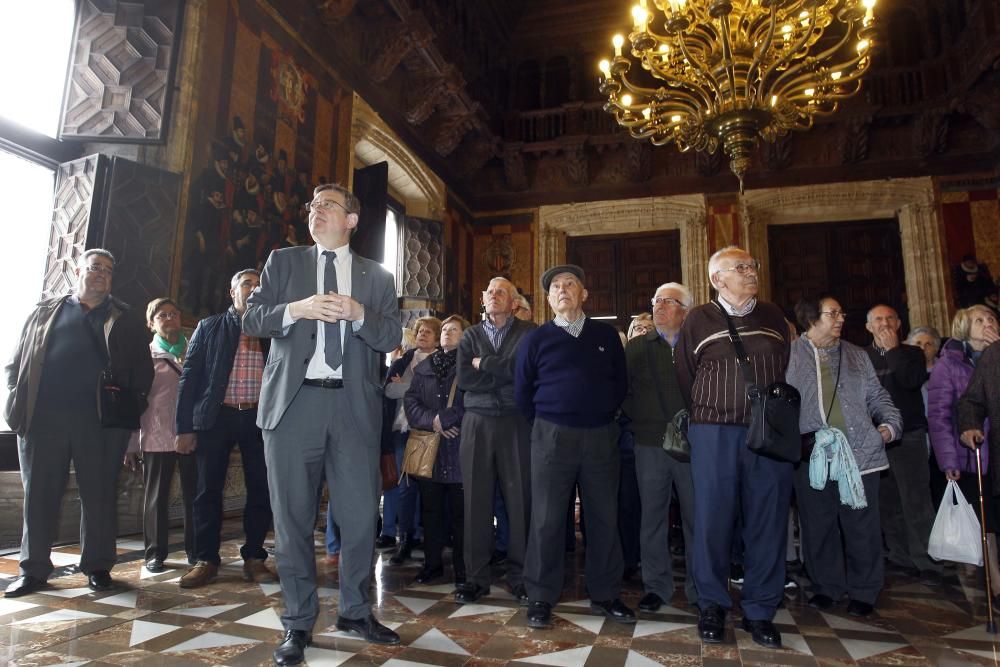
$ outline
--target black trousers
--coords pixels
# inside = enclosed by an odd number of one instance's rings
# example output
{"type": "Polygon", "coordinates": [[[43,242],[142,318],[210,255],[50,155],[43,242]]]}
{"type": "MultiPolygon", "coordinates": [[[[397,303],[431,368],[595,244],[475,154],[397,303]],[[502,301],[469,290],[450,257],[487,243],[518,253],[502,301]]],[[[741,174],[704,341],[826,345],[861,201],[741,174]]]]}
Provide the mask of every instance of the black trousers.
{"type": "Polygon", "coordinates": [[[142,457],[143,474],[145,486],[143,523],[146,560],[154,559],[165,560],[169,550],[169,524],[168,513],[171,485],[175,467],[179,470],[184,511],[184,544],[187,557],[189,561],[196,558],[194,532],[193,503],[197,488],[197,466],[195,456],[178,454],[174,452],[143,452],[142,457]]]}
{"type": "Polygon", "coordinates": [[[195,543],[197,559],[219,564],[220,535],[223,506],[223,492],[232,446],[237,443],[241,452],[247,496],[243,517],[243,523],[246,540],[240,551],[243,558],[267,559],[267,554],[262,545],[271,525],[272,517],[262,434],[256,424],[257,410],[240,411],[223,406],[212,429],[198,432],[195,454],[198,470],[198,490],[194,505],[195,543]]]}
{"type": "Polygon", "coordinates": [[[456,573],[465,573],[463,542],[464,538],[463,484],[447,484],[425,479],[418,479],[421,502],[421,518],[424,534],[424,545],[425,567],[436,568],[442,566],[442,554],[449,532],[453,535],[453,566],[456,573]]]}

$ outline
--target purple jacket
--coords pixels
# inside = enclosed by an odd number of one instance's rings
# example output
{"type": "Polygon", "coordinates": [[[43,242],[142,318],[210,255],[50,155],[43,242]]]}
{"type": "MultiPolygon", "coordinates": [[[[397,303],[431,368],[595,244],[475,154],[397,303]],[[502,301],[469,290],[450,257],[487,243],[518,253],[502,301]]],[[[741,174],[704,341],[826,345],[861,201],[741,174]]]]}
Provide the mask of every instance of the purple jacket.
{"type": "MultiPolygon", "coordinates": [[[[957,409],[958,400],[965,391],[973,373],[974,368],[965,351],[964,343],[953,339],[947,342],[932,370],[927,388],[927,414],[930,439],[939,468],[943,471],[954,469],[967,473],[975,473],[977,469],[975,453],[961,444],[959,440],[957,409]]],[[[989,447],[981,447],[983,471],[988,471],[989,447]]]]}
{"type": "MultiPolygon", "coordinates": [[[[458,390],[451,408],[447,408],[448,398],[452,385],[455,380],[455,369],[448,375],[443,383],[439,383],[434,373],[430,356],[415,367],[412,382],[404,397],[404,408],[410,428],[433,431],[433,418],[439,414],[442,427],[445,431],[454,426],[460,428],[464,413],[463,392],[458,390]]],[[[462,483],[462,478],[459,457],[459,449],[460,437],[450,439],[446,438],[441,439],[431,481],[443,483],[462,483]]]]}

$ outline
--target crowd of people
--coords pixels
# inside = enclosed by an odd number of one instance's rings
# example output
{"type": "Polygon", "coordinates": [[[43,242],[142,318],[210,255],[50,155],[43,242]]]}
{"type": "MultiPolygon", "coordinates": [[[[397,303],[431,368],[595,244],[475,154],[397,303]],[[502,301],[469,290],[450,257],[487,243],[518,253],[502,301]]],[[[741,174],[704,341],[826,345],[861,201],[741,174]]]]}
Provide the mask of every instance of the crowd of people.
{"type": "Polygon", "coordinates": [[[536,327],[530,306],[509,278],[495,277],[482,289],[482,319],[420,317],[404,336],[393,279],[381,266],[349,250],[361,205],[349,190],[331,183],[316,188],[307,207],[312,245],[275,249],[263,267],[239,270],[230,280],[230,308],[200,321],[189,342],[181,331],[181,311],[170,297],[152,300],[142,317],[110,294],[116,259],[105,249],[88,249],[79,260],[75,293],[43,301],[29,318],[7,370],[7,422],[17,432],[25,499],[20,575],[4,593],[14,598],[46,587],[59,504],[72,460],[81,496],[81,568],[93,590],[109,590],[115,561],[116,483],[121,463],[143,466],[145,568],[154,573],[165,570],[171,479],[179,470],[184,508],[184,546],[190,568],[179,580],[180,588],[202,587],[219,577],[223,488],[233,446],[240,447],[245,483],[243,578],[253,582],[279,581],[284,598],[284,636],[274,654],[275,665],[301,664],[319,611],[314,534],[325,482],[328,498],[328,561],[340,567],[339,629],[376,643],[399,644],[399,636],[371,614],[372,553],[390,550],[389,566],[407,564],[421,540],[424,558],[416,584],[454,580],[456,604],[473,604],[490,592],[498,563],[531,628],[548,628],[564,587],[565,549],[579,493],[587,591],[593,611],[619,623],[636,623],[636,613],[620,599],[623,578],[641,571],[639,612],[654,613],[677,596],[674,568],[684,562],[683,598],[699,610],[698,632],[707,644],[727,641],[733,564],[741,565],[741,626],[760,646],[781,647],[781,636],[773,621],[787,585],[789,526],[800,525],[801,559],[811,585],[807,604],[824,611],[842,603],[857,618],[873,614],[889,568],[938,585],[945,568],[927,555],[937,488],[953,479],[968,497],[978,494],[978,464],[984,469],[987,565],[996,571],[996,516],[1000,485],[1000,435],[984,425],[1000,415],[1000,330],[995,312],[980,303],[957,311],[946,343],[930,327],[916,327],[904,343],[896,310],[874,303],[866,317],[873,343],[863,349],[840,338],[847,315],[834,294],[808,295],[795,306],[796,329],[778,306],[758,299],[759,264],[743,248],[725,247],[711,256],[706,270],[716,297],[700,306],[682,283],[665,283],[650,295],[651,311],[633,319],[625,343],[610,324],[586,316],[587,276],[572,263],[548,268],[540,281],[554,318],[536,327]],[[795,463],[762,455],[747,447],[754,406],[750,389],[788,382],[800,393],[801,460],[795,463]],[[406,463],[417,434],[437,434],[432,468],[415,475],[406,463]],[[106,404],[92,397],[108,391],[136,399],[136,424],[111,420],[106,404]],[[273,566],[263,540],[274,527],[273,566]]]}

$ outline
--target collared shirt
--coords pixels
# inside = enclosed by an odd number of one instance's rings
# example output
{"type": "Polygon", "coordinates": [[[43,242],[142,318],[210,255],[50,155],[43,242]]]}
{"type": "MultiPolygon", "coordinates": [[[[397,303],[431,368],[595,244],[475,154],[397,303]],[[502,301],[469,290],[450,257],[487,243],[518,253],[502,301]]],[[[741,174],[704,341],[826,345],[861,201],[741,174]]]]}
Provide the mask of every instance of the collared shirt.
{"type": "Polygon", "coordinates": [[[586,315],[581,312],[581,315],[576,321],[572,322],[568,321],[560,315],[556,315],[553,319],[554,324],[562,329],[574,337],[578,338],[580,336],[586,320],[586,315]]]}
{"type": "Polygon", "coordinates": [[[668,332],[656,330],[658,336],[669,344],[672,349],[675,348],[680,338],[680,331],[675,332],[672,336],[667,333],[668,332]]]}
{"type": "Polygon", "coordinates": [[[505,337],[511,328],[516,318],[512,314],[507,317],[507,320],[503,326],[498,328],[491,320],[489,316],[485,316],[482,321],[484,329],[490,342],[493,346],[495,351],[499,351],[505,337]]]}
{"type": "Polygon", "coordinates": [[[241,333],[223,403],[233,404],[258,402],[260,394],[264,364],[263,352],[258,338],[241,333]]]}
{"type": "Polygon", "coordinates": [[[752,298],[746,302],[742,308],[737,309],[732,305],[730,304],[720,295],[717,300],[730,315],[736,317],[745,317],[751,313],[756,305],[756,297],[752,298]]]}
{"type": "MultiPolygon", "coordinates": [[[[343,366],[333,369],[325,361],[325,322],[316,319],[315,324],[317,328],[315,348],[306,371],[306,378],[312,379],[343,378],[343,366]]],[[[351,296],[352,255],[348,244],[332,250],[337,254],[334,260],[337,277],[337,294],[351,296]]],[[[316,272],[316,294],[324,294],[326,259],[322,252],[330,250],[316,243],[315,250],[316,272]]],[[[341,349],[344,350],[347,320],[340,320],[341,349]]],[[[286,330],[295,322],[286,308],[282,324],[286,330]]],[[[353,332],[359,330],[363,324],[363,319],[352,323],[353,332]]]]}

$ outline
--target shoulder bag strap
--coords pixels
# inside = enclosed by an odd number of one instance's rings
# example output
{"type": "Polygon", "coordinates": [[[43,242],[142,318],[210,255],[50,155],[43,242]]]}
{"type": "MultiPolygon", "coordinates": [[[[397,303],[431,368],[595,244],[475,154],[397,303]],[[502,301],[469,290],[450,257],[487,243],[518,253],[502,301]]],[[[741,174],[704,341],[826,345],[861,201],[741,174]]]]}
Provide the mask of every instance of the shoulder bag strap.
{"type": "Polygon", "coordinates": [[[722,304],[717,301],[715,303],[726,319],[729,331],[729,336],[735,348],[737,364],[741,369],[747,388],[747,393],[749,397],[753,398],[759,395],[759,390],[749,371],[750,361],[740,336],[733,322],[731,317],[722,304]]]}
{"type": "Polygon", "coordinates": [[[447,408],[452,408],[453,404],[456,395],[457,385],[457,372],[456,376],[453,382],[450,390],[448,399],[447,408]]]}
{"type": "Polygon", "coordinates": [[[668,421],[673,418],[669,413],[664,398],[663,391],[654,361],[652,350],[652,344],[648,341],[642,341],[643,346],[644,345],[647,364],[652,375],[654,384],[662,412],[668,421]]]}

